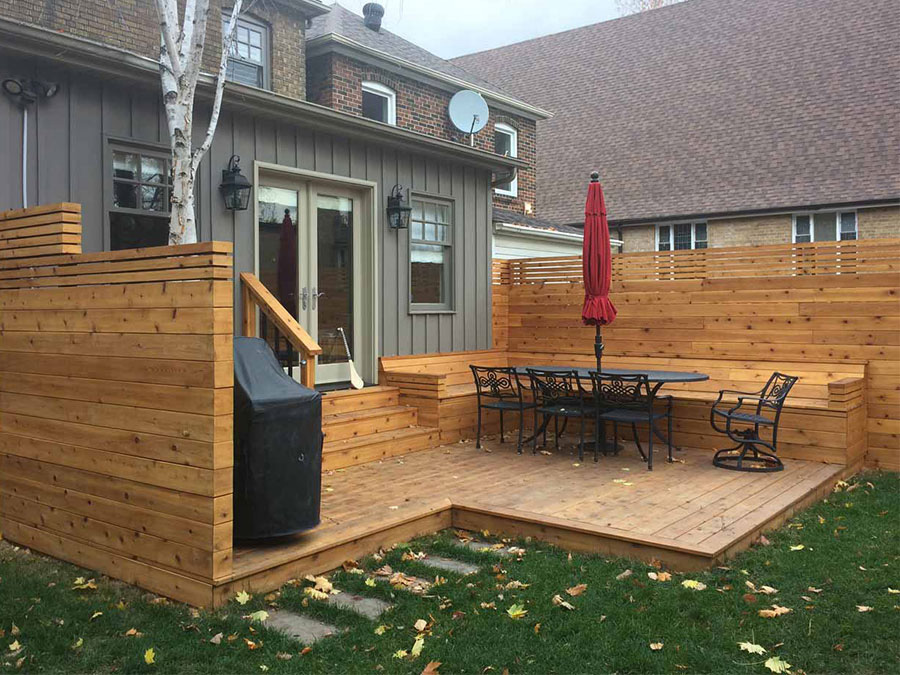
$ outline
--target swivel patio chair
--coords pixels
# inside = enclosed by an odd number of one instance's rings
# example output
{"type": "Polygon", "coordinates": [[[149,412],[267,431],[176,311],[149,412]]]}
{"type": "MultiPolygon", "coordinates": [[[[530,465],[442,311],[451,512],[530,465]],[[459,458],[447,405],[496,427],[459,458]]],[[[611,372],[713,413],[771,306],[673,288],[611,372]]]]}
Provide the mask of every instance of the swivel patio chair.
{"type": "Polygon", "coordinates": [[[532,394],[535,404],[534,409],[534,434],[532,438],[532,449],[535,454],[537,450],[537,435],[545,431],[551,417],[554,421],[555,433],[555,446],[558,451],[560,433],[558,421],[561,417],[567,423],[570,418],[580,419],[579,458],[583,460],[585,429],[585,420],[594,416],[594,405],[590,393],[583,388],[577,370],[546,370],[529,368],[525,370],[529,376],[532,394]],[[538,415],[544,416],[542,428],[538,428],[538,415]]]}
{"type": "Polygon", "coordinates": [[[777,454],[777,437],[780,415],[788,393],[799,378],[775,372],[759,392],[745,392],[733,390],[721,390],[711,410],[710,419],[712,427],[718,432],[726,435],[737,444],[733,447],[716,451],[713,460],[713,465],[732,470],[754,472],[773,472],[783,470],[784,466],[777,454]],[[737,395],[737,405],[723,404],[723,397],[728,394],[737,395]],[[760,432],[762,428],[771,429],[771,442],[762,438],[760,432]],[[756,402],[755,410],[751,412],[743,408],[746,402],[756,402]],[[716,424],[724,422],[724,429],[716,424]],[[734,428],[736,423],[743,428],[734,428]],[[763,415],[764,410],[769,416],[763,415]]]}
{"type": "Polygon", "coordinates": [[[672,463],[672,397],[656,397],[646,374],[622,375],[606,374],[591,370],[590,374],[596,410],[596,424],[595,433],[597,440],[595,447],[595,462],[598,449],[606,455],[606,422],[612,422],[614,429],[614,447],[618,447],[618,424],[627,424],[631,426],[635,443],[642,458],[648,464],[648,471],[653,469],[653,436],[658,433],[655,424],[658,420],[667,419],[667,431],[668,461],[672,463]],[[637,424],[648,424],[647,453],[644,452],[637,430],[637,424]],[[664,410],[657,409],[656,402],[663,402],[665,406],[664,410]]]}
{"type": "Polygon", "coordinates": [[[470,365],[476,387],[478,416],[476,440],[476,447],[481,449],[482,409],[492,409],[498,411],[500,420],[500,442],[504,443],[504,411],[519,411],[519,427],[517,445],[517,453],[522,454],[523,427],[524,423],[524,413],[526,409],[533,408],[535,404],[524,399],[522,386],[515,368],[499,367],[485,367],[470,365]]]}

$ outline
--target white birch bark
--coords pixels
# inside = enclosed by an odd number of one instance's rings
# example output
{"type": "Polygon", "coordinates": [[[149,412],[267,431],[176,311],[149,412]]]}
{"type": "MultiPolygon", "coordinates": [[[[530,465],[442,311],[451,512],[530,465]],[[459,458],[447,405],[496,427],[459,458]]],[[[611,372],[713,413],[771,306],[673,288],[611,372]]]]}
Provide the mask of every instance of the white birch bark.
{"type": "Polygon", "coordinates": [[[169,233],[169,244],[188,244],[198,241],[195,214],[195,186],[196,172],[202,158],[210,147],[219,118],[228,60],[243,0],[235,0],[230,16],[222,32],[222,49],[216,78],[213,106],[204,140],[199,147],[193,148],[194,99],[200,74],[210,9],[208,0],[186,0],[183,21],[179,27],[177,0],[156,0],[160,30],[160,76],[172,157],[172,172],[171,211],[169,233]]]}

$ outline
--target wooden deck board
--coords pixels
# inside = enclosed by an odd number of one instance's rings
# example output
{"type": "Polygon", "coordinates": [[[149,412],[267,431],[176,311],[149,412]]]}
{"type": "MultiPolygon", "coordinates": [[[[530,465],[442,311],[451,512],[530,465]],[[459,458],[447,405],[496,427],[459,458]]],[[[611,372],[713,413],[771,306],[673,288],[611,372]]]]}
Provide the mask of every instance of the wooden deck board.
{"type": "Polygon", "coordinates": [[[420,530],[426,522],[494,528],[513,534],[528,534],[580,550],[646,558],[657,557],[681,569],[697,568],[719,561],[724,551],[746,547],[746,538],[765,529],[769,522],[843,475],[847,467],[789,459],[784,472],[769,474],[734,473],[712,467],[709,452],[698,450],[681,451],[672,465],[660,455],[651,473],[628,445],[619,456],[602,457],[596,464],[590,456],[580,463],[569,447],[550,455],[515,454],[514,444],[488,440],[484,451],[464,442],[330,472],[323,476],[322,525],[309,533],[266,546],[236,545],[232,575],[219,580],[223,589],[252,588],[261,591],[289,572],[324,571],[325,559],[338,560],[343,551],[360,551],[360,542],[387,532],[406,533],[420,530]]]}

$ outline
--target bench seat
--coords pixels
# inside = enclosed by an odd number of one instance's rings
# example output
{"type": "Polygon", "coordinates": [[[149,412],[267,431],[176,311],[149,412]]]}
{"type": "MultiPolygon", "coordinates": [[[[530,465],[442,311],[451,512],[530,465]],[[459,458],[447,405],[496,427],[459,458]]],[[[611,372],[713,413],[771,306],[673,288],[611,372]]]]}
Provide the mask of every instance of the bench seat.
{"type": "MultiPolygon", "coordinates": [[[[779,432],[779,453],[783,458],[808,459],[850,465],[863,458],[865,451],[866,394],[865,389],[866,364],[862,362],[793,362],[758,360],[637,357],[622,358],[606,356],[603,364],[611,367],[648,370],[655,369],[700,372],[711,376],[707,381],[664,385],[661,394],[673,397],[673,440],[677,446],[705,448],[712,452],[729,442],[709,426],[710,407],[721,389],[759,391],[774,370],[800,377],[784,405],[779,432]]],[[[402,404],[419,406],[420,420],[441,430],[441,443],[474,437],[477,409],[477,396],[469,365],[494,366],[561,366],[590,367],[594,365],[593,357],[582,355],[510,352],[499,349],[404,357],[382,357],[381,362],[382,383],[400,388],[402,404]]],[[[496,433],[499,418],[492,410],[485,415],[485,433],[496,433]]],[[[514,414],[507,417],[506,429],[514,429],[514,414]]],[[[725,402],[736,401],[736,396],[727,395],[725,402]]],[[[527,414],[525,424],[531,426],[531,417],[527,414]]]]}

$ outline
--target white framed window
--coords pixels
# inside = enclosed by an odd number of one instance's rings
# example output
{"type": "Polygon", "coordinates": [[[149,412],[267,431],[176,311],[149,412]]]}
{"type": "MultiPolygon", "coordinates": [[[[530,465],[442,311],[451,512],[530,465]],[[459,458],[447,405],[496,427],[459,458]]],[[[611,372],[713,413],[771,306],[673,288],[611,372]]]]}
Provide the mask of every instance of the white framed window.
{"type": "Polygon", "coordinates": [[[412,201],[412,209],[409,232],[410,268],[410,311],[414,313],[443,312],[452,311],[454,278],[453,263],[453,204],[447,201],[429,198],[415,197],[412,201]]]}
{"type": "Polygon", "coordinates": [[[107,176],[109,201],[107,205],[111,251],[141,247],[164,246],[169,243],[169,220],[172,183],[170,155],[166,148],[146,145],[133,145],[117,141],[107,146],[108,170],[107,176]]]}
{"type": "MultiPolygon", "coordinates": [[[[494,145],[496,154],[515,158],[517,157],[518,133],[516,129],[510,125],[502,123],[495,123],[494,145]]],[[[517,178],[507,183],[497,185],[495,188],[495,193],[514,197],[517,196],[517,178]]]]}
{"type": "Polygon", "coordinates": [[[388,87],[378,82],[364,81],[362,85],[362,113],[363,117],[396,126],[396,93],[388,87]]]}
{"type": "MultiPolygon", "coordinates": [[[[226,79],[239,83],[261,88],[270,88],[269,57],[269,34],[268,27],[261,23],[242,16],[237,19],[237,25],[226,71],[226,79]]],[[[230,11],[223,19],[223,28],[230,18],[230,11]]]]}
{"type": "Polygon", "coordinates": [[[708,228],[705,222],[685,223],[661,224],[656,226],[656,251],[688,250],[693,249],[708,249],[708,228]]]}
{"type": "Polygon", "coordinates": [[[858,239],[857,213],[854,209],[844,211],[824,211],[801,213],[794,214],[792,220],[792,243],[805,243],[829,241],[843,241],[854,240],[858,239]]]}

